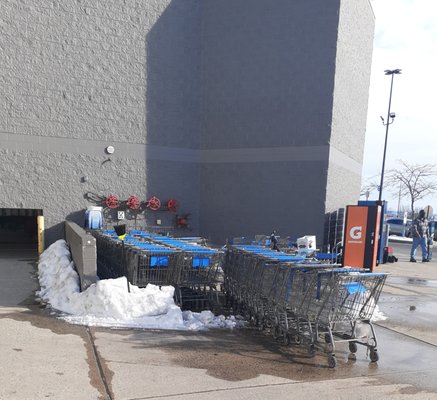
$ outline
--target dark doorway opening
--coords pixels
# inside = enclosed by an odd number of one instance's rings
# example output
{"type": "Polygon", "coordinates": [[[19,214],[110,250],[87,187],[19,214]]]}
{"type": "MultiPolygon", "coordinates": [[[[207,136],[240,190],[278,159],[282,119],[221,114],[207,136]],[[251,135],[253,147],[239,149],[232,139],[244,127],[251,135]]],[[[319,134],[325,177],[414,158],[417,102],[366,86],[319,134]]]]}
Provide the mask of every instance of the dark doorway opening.
{"type": "Polygon", "coordinates": [[[38,246],[38,228],[37,217],[42,215],[42,210],[28,209],[0,209],[0,244],[3,248],[6,246],[31,248],[37,250],[38,246]]]}

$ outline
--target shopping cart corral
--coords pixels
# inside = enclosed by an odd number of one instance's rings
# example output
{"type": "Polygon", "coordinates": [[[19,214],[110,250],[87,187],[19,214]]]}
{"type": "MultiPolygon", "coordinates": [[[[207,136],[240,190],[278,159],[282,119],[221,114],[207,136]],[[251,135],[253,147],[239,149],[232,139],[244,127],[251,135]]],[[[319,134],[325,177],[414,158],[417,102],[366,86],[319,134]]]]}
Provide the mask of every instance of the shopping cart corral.
{"type": "Polygon", "coordinates": [[[144,287],[151,283],[159,286],[166,285],[171,285],[175,287],[175,302],[185,309],[196,310],[211,309],[219,300],[219,290],[223,277],[221,266],[224,252],[198,244],[203,242],[200,238],[194,237],[178,239],[164,236],[160,236],[139,230],[132,231],[124,237],[123,243],[111,230],[92,232],[97,240],[98,274],[104,278],[115,278],[127,275],[129,282],[140,287],[144,287]]]}
{"type": "Polygon", "coordinates": [[[212,308],[210,302],[219,303],[219,293],[223,280],[222,269],[223,251],[200,245],[189,239],[158,236],[150,239],[155,243],[161,244],[178,251],[177,262],[178,268],[172,270],[171,280],[175,287],[175,296],[177,303],[183,308],[198,309],[212,308]]]}
{"type": "Polygon", "coordinates": [[[378,360],[376,333],[370,320],[373,314],[386,278],[386,274],[364,273],[362,269],[339,268],[336,264],[327,263],[291,256],[285,253],[271,251],[262,246],[241,244],[227,246],[224,268],[224,285],[228,302],[233,311],[241,313],[251,322],[285,344],[307,345],[310,354],[321,348],[328,354],[328,366],[336,367],[335,344],[339,342],[348,342],[350,351],[356,353],[359,344],[367,347],[371,362],[378,360]]]}
{"type": "Polygon", "coordinates": [[[241,315],[252,324],[286,345],[306,346],[310,354],[321,350],[326,353],[329,367],[336,367],[337,361],[338,344],[344,342],[350,352],[355,353],[360,345],[366,348],[370,361],[375,362],[379,359],[376,334],[371,320],[386,278],[386,274],[365,272],[361,269],[343,268],[328,254],[310,258],[286,252],[274,251],[264,245],[264,239],[255,242],[244,239],[225,247],[224,251],[198,244],[198,238],[177,239],[138,231],[130,232],[122,241],[111,231],[94,231],[97,240],[98,272],[100,278],[114,278],[126,275],[130,282],[142,288],[151,283],[157,285],[171,285],[175,287],[175,301],[184,309],[194,310],[213,309],[217,306],[230,314],[241,315]]]}
{"type": "Polygon", "coordinates": [[[145,287],[148,283],[160,286],[165,285],[170,285],[172,282],[171,278],[174,274],[174,270],[178,268],[177,264],[178,254],[176,250],[157,244],[149,243],[132,236],[126,235],[123,242],[117,237],[113,231],[107,230],[105,231],[93,231],[97,244],[97,262],[98,266],[97,271],[99,277],[105,279],[126,276],[129,282],[139,287],[145,287]]]}

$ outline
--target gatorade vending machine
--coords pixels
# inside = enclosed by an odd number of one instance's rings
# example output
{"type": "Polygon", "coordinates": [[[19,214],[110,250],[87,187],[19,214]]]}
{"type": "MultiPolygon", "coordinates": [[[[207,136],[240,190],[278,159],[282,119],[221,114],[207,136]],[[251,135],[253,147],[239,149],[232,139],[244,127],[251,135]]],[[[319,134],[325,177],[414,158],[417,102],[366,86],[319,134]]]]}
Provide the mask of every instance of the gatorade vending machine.
{"type": "Polygon", "coordinates": [[[356,203],[360,206],[374,206],[378,205],[381,206],[381,215],[379,229],[378,247],[377,256],[377,265],[385,262],[384,260],[386,251],[388,244],[388,226],[384,222],[384,217],[388,209],[388,205],[387,201],[383,200],[379,201],[380,200],[361,200],[356,203]]]}
{"type": "Polygon", "coordinates": [[[354,205],[350,205],[346,207],[346,213],[343,249],[343,266],[347,266],[357,268],[364,268],[373,271],[376,266],[377,259],[378,241],[381,213],[381,206],[377,205],[368,206],[354,205]]]}

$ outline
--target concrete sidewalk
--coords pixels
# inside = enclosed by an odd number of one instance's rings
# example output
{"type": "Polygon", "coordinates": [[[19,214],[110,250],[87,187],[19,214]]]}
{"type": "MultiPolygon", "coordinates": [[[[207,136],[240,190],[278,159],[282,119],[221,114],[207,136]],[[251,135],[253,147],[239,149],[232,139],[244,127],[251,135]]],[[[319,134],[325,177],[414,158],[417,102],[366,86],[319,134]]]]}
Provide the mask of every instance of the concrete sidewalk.
{"type": "Polygon", "coordinates": [[[385,272],[390,274],[385,285],[383,295],[380,300],[379,307],[387,317],[387,320],[378,322],[378,324],[404,334],[437,346],[437,263],[435,259],[428,263],[417,262],[411,263],[407,261],[383,264],[377,267],[377,271],[385,272]]]}
{"type": "Polygon", "coordinates": [[[379,266],[378,271],[391,273],[378,306],[389,319],[377,322],[378,349],[380,356],[378,363],[371,363],[364,347],[360,347],[355,355],[350,353],[346,344],[339,344],[336,350],[338,365],[334,370],[327,367],[326,355],[321,352],[312,357],[303,346],[284,346],[257,329],[213,330],[206,332],[185,332],[92,328],[70,325],[58,319],[35,301],[32,293],[37,286],[32,255],[0,255],[0,280],[2,284],[0,295],[0,400],[55,399],[70,400],[107,399],[116,400],[165,399],[203,400],[224,399],[261,399],[274,398],[278,400],[294,398],[317,399],[400,399],[408,395],[408,399],[437,399],[437,334],[436,303],[437,263],[417,264],[401,262],[379,266]],[[18,281],[22,281],[27,279],[26,288],[19,288],[18,281]]]}
{"type": "Polygon", "coordinates": [[[432,260],[431,262],[425,263],[420,262],[412,263],[404,260],[400,260],[400,261],[393,263],[380,264],[380,265],[376,267],[375,272],[385,272],[389,274],[394,277],[414,277],[419,279],[432,280],[437,280],[437,260],[432,260]]]}

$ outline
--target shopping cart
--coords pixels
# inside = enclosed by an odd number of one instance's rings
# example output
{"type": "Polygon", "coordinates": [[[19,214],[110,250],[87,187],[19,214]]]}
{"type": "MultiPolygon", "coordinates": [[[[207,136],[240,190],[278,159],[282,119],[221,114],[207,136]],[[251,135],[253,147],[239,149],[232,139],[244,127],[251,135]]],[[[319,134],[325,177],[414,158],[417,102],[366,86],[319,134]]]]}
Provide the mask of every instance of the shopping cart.
{"type": "Polygon", "coordinates": [[[273,251],[261,245],[239,244],[241,245],[228,245],[227,248],[224,266],[224,285],[227,299],[233,310],[243,314],[250,320],[254,322],[257,326],[270,329],[274,323],[275,319],[275,309],[276,305],[272,300],[272,293],[276,292],[278,286],[281,278],[277,278],[280,268],[283,263],[297,263],[303,261],[303,257],[296,257],[292,255],[281,252],[273,251]]]}
{"type": "Polygon", "coordinates": [[[350,352],[355,353],[359,344],[364,346],[368,349],[369,357],[372,362],[378,361],[377,342],[376,334],[371,319],[387,276],[385,273],[371,273],[353,272],[340,269],[334,269],[330,271],[320,271],[314,284],[311,289],[307,291],[301,312],[305,317],[308,337],[312,338],[312,344],[320,344],[319,339],[323,338],[326,344],[325,349],[328,355],[328,363],[329,367],[335,367],[337,363],[335,353],[335,343],[348,342],[350,352]]]}
{"type": "Polygon", "coordinates": [[[168,247],[177,251],[176,268],[172,268],[170,278],[172,283],[175,287],[175,298],[180,307],[202,309],[211,307],[210,301],[214,298],[214,302],[218,302],[218,293],[217,288],[222,282],[222,276],[220,275],[223,258],[223,251],[197,244],[193,238],[183,238],[179,239],[165,236],[155,236],[148,238],[150,242],[168,247]]]}
{"type": "Polygon", "coordinates": [[[116,236],[114,231],[104,231],[102,232],[95,230],[91,232],[96,239],[97,257],[97,276],[101,279],[111,279],[120,277],[126,275],[122,265],[122,248],[121,241],[115,241],[116,236]]]}
{"type": "Polygon", "coordinates": [[[177,269],[177,259],[178,255],[177,251],[165,247],[147,243],[139,242],[129,243],[127,250],[127,263],[131,282],[139,287],[145,287],[148,283],[160,286],[169,285],[173,284],[172,278],[174,269],[177,269]]]}
{"type": "Polygon", "coordinates": [[[172,284],[171,278],[174,274],[173,270],[177,268],[177,262],[178,252],[165,246],[150,243],[131,235],[126,235],[123,241],[118,238],[113,230],[105,230],[103,231],[93,231],[93,235],[96,237],[97,249],[98,276],[102,279],[119,278],[117,277],[126,276],[129,282],[140,287],[144,287],[151,283],[159,286],[172,284]]]}
{"type": "Polygon", "coordinates": [[[336,366],[335,343],[347,340],[351,352],[356,352],[358,344],[366,346],[370,354],[370,359],[375,362],[378,358],[376,335],[370,320],[386,278],[386,274],[362,273],[363,269],[341,268],[330,259],[326,259],[323,255],[322,260],[295,257],[289,254],[270,250],[266,247],[254,244],[227,245],[224,266],[224,285],[229,303],[234,311],[241,312],[250,321],[272,334],[274,338],[283,340],[284,344],[294,343],[307,345],[310,352],[314,353],[317,347],[322,347],[320,338],[326,339],[322,346],[328,354],[328,364],[332,367],[336,366]]]}

